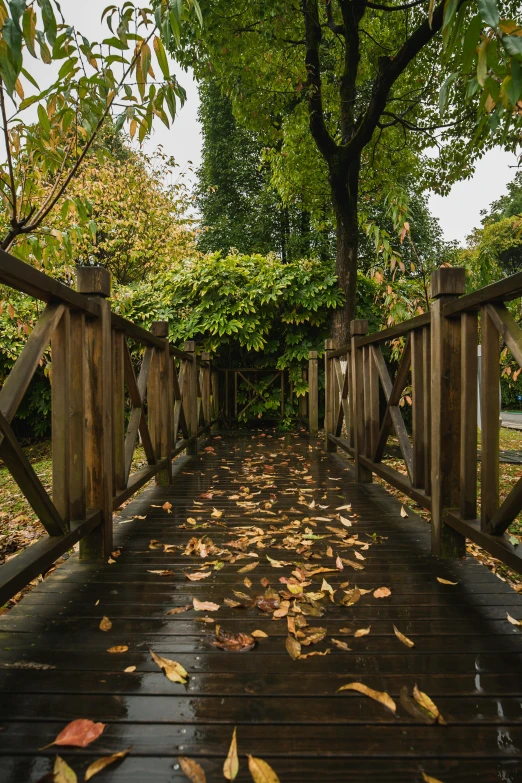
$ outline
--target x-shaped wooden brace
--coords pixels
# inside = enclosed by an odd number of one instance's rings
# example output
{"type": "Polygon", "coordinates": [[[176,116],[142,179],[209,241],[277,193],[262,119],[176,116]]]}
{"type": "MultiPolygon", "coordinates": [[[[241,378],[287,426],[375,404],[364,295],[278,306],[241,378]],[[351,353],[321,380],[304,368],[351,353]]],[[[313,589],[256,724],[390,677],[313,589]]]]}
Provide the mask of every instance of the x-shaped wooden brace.
{"type": "MultiPolygon", "coordinates": [[[[254,396],[245,406],[238,414],[238,418],[243,413],[253,404],[258,397],[261,397],[261,393],[242,373],[238,371],[238,375],[251,387],[254,392],[254,396]]],[[[263,391],[266,391],[269,387],[276,379],[280,377],[280,372],[277,372],[269,381],[267,385],[263,391]]]]}
{"type": "Polygon", "coordinates": [[[64,304],[48,304],[29,337],[20,355],[13,366],[0,392],[0,456],[50,536],[56,536],[67,532],[65,524],[23,451],[10,425],[27,390],[44,352],[65,310],[64,304]]]}
{"type": "Polygon", "coordinates": [[[349,371],[350,363],[348,360],[344,372],[339,358],[334,358],[333,361],[338,390],[339,398],[337,413],[335,417],[335,421],[334,434],[339,437],[341,435],[343,420],[348,428],[350,422],[349,403],[348,397],[349,391],[349,371]]]}
{"type": "Polygon", "coordinates": [[[399,403],[408,378],[411,362],[411,344],[410,335],[408,335],[404,349],[394,382],[392,383],[391,378],[379,345],[372,345],[371,348],[383,389],[387,405],[380,430],[373,458],[374,463],[382,460],[392,424],[395,430],[410,480],[413,478],[413,457],[412,448],[400,409],[399,403]]]}
{"type": "Polygon", "coordinates": [[[174,400],[173,433],[173,441],[174,447],[177,441],[180,428],[184,438],[188,439],[189,435],[183,405],[183,399],[181,390],[184,388],[185,366],[187,366],[182,362],[180,367],[179,376],[173,363],[173,378],[174,400]]]}
{"type": "MultiPolygon", "coordinates": [[[[501,337],[517,362],[522,368],[522,331],[509,311],[502,305],[489,304],[486,308],[488,315],[499,332],[501,337]]],[[[490,521],[489,529],[492,534],[499,535],[505,532],[522,508],[522,478],[520,478],[514,486],[490,521]]]]}
{"type": "Polygon", "coordinates": [[[132,408],[125,440],[124,458],[125,470],[125,484],[128,483],[133,457],[139,431],[149,466],[156,464],[156,459],[147,422],[144,411],[148,379],[154,348],[150,346],[146,348],[143,358],[138,380],[136,377],[128,345],[125,340],[124,359],[124,375],[128,390],[132,408]]]}

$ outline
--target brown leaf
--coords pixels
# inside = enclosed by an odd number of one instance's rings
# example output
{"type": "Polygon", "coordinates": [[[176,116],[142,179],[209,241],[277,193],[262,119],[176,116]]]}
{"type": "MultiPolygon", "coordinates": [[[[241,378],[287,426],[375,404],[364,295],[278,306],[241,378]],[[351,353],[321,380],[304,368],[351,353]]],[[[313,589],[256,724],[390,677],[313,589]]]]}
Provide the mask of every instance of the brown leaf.
{"type": "Polygon", "coordinates": [[[254,630],[251,635],[255,638],[268,638],[268,634],[261,630],[254,630]]]}
{"type": "Polygon", "coordinates": [[[408,647],[410,647],[410,648],[415,646],[414,642],[407,637],[399,631],[395,625],[393,625],[394,632],[398,639],[404,644],[408,647]]]}
{"type": "Polygon", "coordinates": [[[442,584],[456,586],[454,585],[458,585],[458,582],[454,582],[440,577],[436,577],[437,581],[442,584]]]}
{"type": "Polygon", "coordinates": [[[273,612],[273,619],[279,619],[284,617],[287,615],[290,608],[290,602],[285,600],[280,602],[280,607],[273,612]]]}
{"type": "Polygon", "coordinates": [[[192,573],[184,572],[187,578],[192,581],[198,581],[206,578],[210,576],[212,572],[210,571],[198,571],[192,573]]]}
{"type": "Polygon", "coordinates": [[[342,571],[344,568],[343,561],[341,557],[339,556],[337,556],[336,561],[336,566],[338,570],[342,571]]]}
{"type": "Polygon", "coordinates": [[[159,574],[157,575],[164,576],[172,576],[174,575],[174,571],[167,569],[161,569],[157,570],[147,570],[148,573],[159,574]]]}
{"type": "Polygon", "coordinates": [[[193,759],[186,757],[178,757],[178,761],[182,770],[190,781],[193,783],[206,783],[206,776],[202,767],[193,759]]]}
{"type": "Polygon", "coordinates": [[[302,660],[315,656],[324,656],[330,654],[331,651],[329,647],[324,651],[313,651],[305,654],[301,654],[298,659],[298,660],[302,660]]]}
{"type": "Polygon", "coordinates": [[[220,605],[212,602],[204,602],[200,601],[196,598],[193,598],[193,608],[198,611],[216,611],[220,609],[220,605]]]}
{"type": "Polygon", "coordinates": [[[106,724],[102,723],[96,723],[87,719],[76,719],[68,724],[58,735],[55,740],[45,747],[49,747],[53,745],[79,747],[85,748],[100,736],[104,731],[106,724]]]}
{"type": "Polygon", "coordinates": [[[77,778],[76,774],[72,769],[60,756],[56,756],[51,779],[54,783],[77,783],[77,778]]]}
{"type": "Polygon", "coordinates": [[[166,512],[171,513],[172,505],[170,502],[167,501],[162,505],[162,509],[168,511],[166,512]]]}
{"type": "Polygon", "coordinates": [[[293,660],[297,660],[301,653],[301,645],[299,641],[292,636],[289,635],[287,638],[285,643],[286,649],[290,656],[293,660]]]}
{"type": "Polygon", "coordinates": [[[188,674],[184,667],[179,663],[158,655],[151,650],[149,651],[154,661],[158,666],[159,668],[163,670],[166,677],[171,681],[177,683],[185,684],[187,681],[188,674]]]}
{"type": "Polygon", "coordinates": [[[349,651],[351,649],[346,642],[344,642],[334,638],[329,639],[334,645],[340,649],[345,651],[349,651]]]}
{"type": "Polygon", "coordinates": [[[373,592],[373,596],[376,598],[383,598],[388,597],[392,594],[391,593],[390,589],[386,587],[382,587],[377,589],[373,592]]]}
{"type": "Polygon", "coordinates": [[[214,507],[212,513],[211,512],[211,517],[218,518],[222,517],[223,513],[223,511],[218,509],[214,507]]]}
{"type": "Polygon", "coordinates": [[[193,608],[192,604],[188,604],[180,607],[175,607],[169,610],[164,614],[169,615],[177,615],[177,614],[185,612],[193,608]]]}
{"type": "Polygon", "coordinates": [[[221,649],[232,652],[244,652],[249,651],[254,648],[256,641],[252,635],[245,633],[234,634],[223,631],[219,625],[216,628],[216,641],[213,642],[213,645],[221,649]]]}
{"type": "Polygon", "coordinates": [[[407,686],[402,686],[400,693],[400,700],[401,704],[408,713],[417,720],[419,720],[427,724],[433,725],[436,721],[435,716],[409,696],[407,686]]]}
{"type": "Polygon", "coordinates": [[[422,772],[423,778],[424,783],[444,783],[438,779],[428,775],[426,773],[422,772]]]}
{"type": "Polygon", "coordinates": [[[254,783],[280,783],[280,780],[275,772],[266,762],[259,758],[256,758],[249,754],[248,757],[249,770],[254,781],[254,783]]]}
{"type": "Polygon", "coordinates": [[[435,704],[427,694],[419,690],[417,685],[415,684],[413,691],[413,696],[416,702],[419,704],[439,722],[444,725],[446,723],[435,704]]]}
{"type": "Polygon", "coordinates": [[[238,570],[238,573],[246,573],[251,571],[255,569],[258,565],[258,561],[255,561],[244,566],[238,570]]]}
{"type": "Polygon", "coordinates": [[[128,651],[128,646],[124,645],[120,646],[115,646],[108,649],[107,652],[112,653],[124,653],[128,651]]]}
{"type": "Polygon", "coordinates": [[[339,688],[337,692],[340,692],[346,690],[355,690],[382,704],[395,714],[396,710],[396,705],[395,703],[388,693],[377,691],[366,686],[362,683],[358,682],[353,682],[339,688]]]}
{"type": "Polygon", "coordinates": [[[130,747],[126,749],[108,756],[102,757],[90,764],[85,773],[84,782],[88,781],[95,775],[110,765],[125,758],[132,748],[130,747]]]}
{"type": "Polygon", "coordinates": [[[234,780],[238,774],[239,768],[239,763],[237,749],[237,739],[236,734],[237,730],[235,727],[234,729],[228,754],[223,767],[223,775],[228,780],[234,780]]]}
{"type": "Polygon", "coordinates": [[[137,667],[136,668],[135,664],[124,669],[124,673],[131,673],[135,671],[137,667]]]}
{"type": "Polygon", "coordinates": [[[109,631],[112,627],[112,623],[109,619],[108,617],[104,616],[100,622],[99,626],[100,630],[105,631],[109,631]]]}
{"type": "Polygon", "coordinates": [[[352,606],[360,600],[361,596],[361,591],[356,587],[350,591],[346,591],[345,596],[340,600],[341,605],[346,606],[352,606]]]}
{"type": "Polygon", "coordinates": [[[267,587],[270,585],[270,581],[265,577],[263,577],[260,581],[260,583],[263,585],[261,586],[267,587]]]}
{"type": "Polygon", "coordinates": [[[401,510],[400,513],[401,517],[405,518],[408,517],[408,514],[405,509],[404,506],[401,506],[401,510]]]}
{"type": "Polygon", "coordinates": [[[369,634],[371,629],[371,625],[370,627],[366,628],[359,629],[355,631],[354,636],[355,638],[359,638],[365,636],[369,634]]]}

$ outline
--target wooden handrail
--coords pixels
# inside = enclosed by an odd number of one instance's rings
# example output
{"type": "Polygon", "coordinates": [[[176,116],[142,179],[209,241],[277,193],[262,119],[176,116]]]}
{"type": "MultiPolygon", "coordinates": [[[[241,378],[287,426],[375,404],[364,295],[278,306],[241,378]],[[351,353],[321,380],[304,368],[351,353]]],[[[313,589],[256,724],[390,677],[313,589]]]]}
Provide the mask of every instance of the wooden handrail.
{"type": "Polygon", "coordinates": [[[522,271],[515,274],[448,303],[444,306],[443,311],[444,316],[448,318],[459,315],[464,312],[477,311],[483,306],[488,303],[495,303],[511,301],[522,296],[522,271]]]}

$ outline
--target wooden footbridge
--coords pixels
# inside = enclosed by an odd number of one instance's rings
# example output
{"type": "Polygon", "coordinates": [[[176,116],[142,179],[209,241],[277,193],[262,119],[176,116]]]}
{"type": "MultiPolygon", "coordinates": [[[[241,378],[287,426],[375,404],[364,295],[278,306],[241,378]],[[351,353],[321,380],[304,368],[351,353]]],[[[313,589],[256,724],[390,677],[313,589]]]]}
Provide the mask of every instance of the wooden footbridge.
{"type": "MultiPolygon", "coordinates": [[[[0,280],[48,303],[0,393],[0,455],[48,530],[48,535],[0,567],[0,596],[5,602],[78,542],[80,548],[0,619],[0,780],[11,783],[82,781],[94,761],[121,753],[96,774],[100,781],[150,783],[234,779],[234,753],[222,771],[236,728],[240,781],[333,783],[342,781],[480,783],[522,782],[522,634],[522,597],[464,552],[467,538],[519,571],[522,559],[504,531],[522,508],[522,478],[500,504],[498,484],[498,397],[500,340],[521,364],[522,334],[505,303],[522,295],[522,274],[465,296],[463,270],[442,269],[432,277],[432,312],[370,336],[365,321],[354,321],[350,346],[325,348],[325,440],[303,431],[283,435],[274,430],[237,433],[218,429],[222,408],[222,373],[189,342],[181,351],[168,344],[166,324],[156,323],[149,332],[110,312],[105,270],[81,269],[75,291],[0,253],[0,280]],[[10,423],[50,340],[52,355],[53,492],[49,498],[20,447],[10,423]],[[376,474],[431,511],[431,526],[371,480],[376,474]],[[480,468],[477,461],[477,342],[481,342],[482,423],[480,468]],[[385,458],[388,436],[396,436],[405,470],[392,469],[385,458]],[[139,433],[149,465],[131,475],[132,456],[139,433]],[[81,724],[74,747],[59,739],[64,729],[78,719],[103,725],[81,724]],[[400,400],[406,387],[412,402],[412,426],[405,426],[400,400]],[[154,482],[113,517],[121,505],[155,476],[154,482]]],[[[311,386],[307,416],[313,431],[317,417],[317,390],[311,386]]],[[[315,384],[317,361],[312,355],[309,377],[315,384]]]]}

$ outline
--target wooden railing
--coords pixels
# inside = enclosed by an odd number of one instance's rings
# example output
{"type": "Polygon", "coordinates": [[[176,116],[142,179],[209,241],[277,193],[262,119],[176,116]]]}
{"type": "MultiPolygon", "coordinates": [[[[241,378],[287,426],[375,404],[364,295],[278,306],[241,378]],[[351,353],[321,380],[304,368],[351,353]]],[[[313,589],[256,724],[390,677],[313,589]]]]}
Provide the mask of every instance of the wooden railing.
{"type": "Polygon", "coordinates": [[[110,274],[101,267],[78,268],[78,292],[13,257],[0,251],[0,282],[47,304],[0,391],[0,457],[49,534],[0,567],[0,604],[12,596],[79,541],[81,558],[108,559],[113,548],[113,511],[154,476],[158,485],[171,483],[173,458],[184,450],[191,455],[197,453],[199,436],[211,429],[217,415],[216,378],[207,353],[197,359],[194,341],[186,342],[182,352],[168,343],[168,322],[154,322],[150,332],[110,311],[110,274]],[[50,343],[51,351],[52,439],[52,497],[47,493],[23,451],[11,425],[36,370],[50,343]],[[148,464],[134,473],[130,472],[139,435],[148,464]],[[131,406],[126,427],[126,391],[131,406]],[[134,367],[134,355],[141,357],[139,371],[134,367]]]}
{"type": "Polygon", "coordinates": [[[433,553],[445,557],[463,556],[467,537],[513,568],[522,572],[522,557],[505,532],[522,509],[522,477],[518,480],[504,501],[499,503],[500,340],[522,367],[522,330],[503,303],[522,297],[522,272],[464,297],[465,269],[442,268],[431,276],[432,305],[430,312],[374,334],[368,334],[368,321],[353,321],[351,344],[334,351],[331,340],[325,343],[326,450],[340,447],[354,457],[356,478],[360,483],[371,482],[374,473],[431,511],[433,553]],[[395,436],[404,467],[401,471],[385,463],[390,433],[395,436]],[[478,372],[479,335],[481,347],[481,452],[477,454],[478,372]],[[411,409],[411,427],[405,424],[403,412],[411,409]],[[392,378],[390,358],[396,367],[392,378]],[[402,404],[407,389],[408,405],[402,404]],[[478,481],[480,455],[480,494],[478,481]]]}

